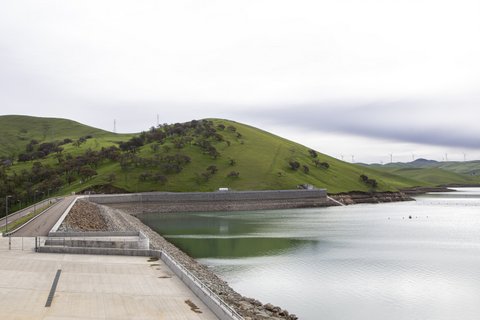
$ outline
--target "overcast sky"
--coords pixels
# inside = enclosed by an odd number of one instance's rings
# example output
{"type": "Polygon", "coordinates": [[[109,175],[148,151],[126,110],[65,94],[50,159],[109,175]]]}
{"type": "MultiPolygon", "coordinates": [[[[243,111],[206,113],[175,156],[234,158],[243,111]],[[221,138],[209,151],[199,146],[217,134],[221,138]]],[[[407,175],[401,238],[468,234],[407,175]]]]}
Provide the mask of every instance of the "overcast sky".
{"type": "Polygon", "coordinates": [[[0,114],[20,114],[67,118],[112,131],[114,118],[119,132],[137,132],[155,125],[158,113],[162,124],[209,117],[226,118],[257,126],[339,158],[367,162],[390,162],[390,153],[397,162],[419,157],[456,160],[480,158],[480,40],[480,1],[476,0],[319,0],[163,1],[67,1],[14,0],[0,2],[0,114]]]}

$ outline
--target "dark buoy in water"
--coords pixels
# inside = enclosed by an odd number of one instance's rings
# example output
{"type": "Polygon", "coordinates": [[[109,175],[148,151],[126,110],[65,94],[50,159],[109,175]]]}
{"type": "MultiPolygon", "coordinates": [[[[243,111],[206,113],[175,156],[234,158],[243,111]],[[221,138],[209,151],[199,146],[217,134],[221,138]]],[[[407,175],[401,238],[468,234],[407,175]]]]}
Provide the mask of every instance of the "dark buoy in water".
{"type": "Polygon", "coordinates": [[[412,216],[410,214],[408,218],[411,219],[412,219],[412,216]]]}

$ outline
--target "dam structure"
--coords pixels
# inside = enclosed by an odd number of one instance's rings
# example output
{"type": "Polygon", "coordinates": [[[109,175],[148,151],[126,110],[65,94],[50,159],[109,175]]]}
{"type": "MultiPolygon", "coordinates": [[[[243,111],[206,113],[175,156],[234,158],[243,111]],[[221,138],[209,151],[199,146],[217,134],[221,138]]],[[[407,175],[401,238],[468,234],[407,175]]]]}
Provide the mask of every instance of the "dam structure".
{"type": "Polygon", "coordinates": [[[313,207],[322,207],[332,205],[328,198],[326,189],[311,189],[307,190],[275,190],[253,191],[228,191],[206,192],[155,192],[128,194],[102,195],[94,195],[86,196],[87,200],[94,203],[105,205],[126,211],[133,214],[152,212],[188,212],[211,211],[232,211],[255,210],[282,209],[313,207]]]}
{"type": "MultiPolygon", "coordinates": [[[[47,319],[51,316],[93,319],[125,319],[137,316],[146,319],[161,317],[167,318],[240,320],[244,318],[230,302],[240,299],[252,315],[272,316],[272,319],[297,319],[278,307],[273,308],[270,304],[264,305],[253,299],[246,298],[233,291],[222,281],[217,278],[162,238],[163,244],[159,245],[159,236],[131,215],[154,212],[236,211],[320,207],[332,205],[324,189],[301,190],[231,191],[177,193],[173,192],[158,192],[106,195],[74,195],[63,198],[32,220],[0,239],[0,257],[7,262],[0,265],[0,275],[5,279],[25,276],[31,268],[25,261],[32,259],[42,261],[44,265],[33,278],[27,279],[23,285],[37,298],[32,307],[24,308],[30,303],[24,299],[19,289],[13,304],[11,300],[0,303],[0,307],[5,308],[12,314],[34,319],[47,319]],[[129,223],[129,231],[84,231],[64,230],[61,226],[77,203],[85,201],[97,204],[115,216],[119,215],[129,223]],[[70,303],[75,295],[81,297],[81,303],[70,303]],[[43,275],[43,282],[37,284],[33,279],[43,275]],[[152,305],[147,309],[141,309],[144,304],[152,305]],[[41,258],[41,253],[49,253],[46,258],[41,258]],[[81,283],[76,280],[80,276],[85,278],[81,283]],[[13,275],[11,270],[19,270],[18,274],[13,275]],[[220,296],[216,291],[222,287],[220,296]],[[46,302],[41,302],[44,294],[46,302]],[[156,244],[152,247],[152,238],[156,244]],[[103,284],[99,289],[97,283],[103,284]]],[[[16,290],[14,280],[2,285],[10,290],[16,290]]]]}

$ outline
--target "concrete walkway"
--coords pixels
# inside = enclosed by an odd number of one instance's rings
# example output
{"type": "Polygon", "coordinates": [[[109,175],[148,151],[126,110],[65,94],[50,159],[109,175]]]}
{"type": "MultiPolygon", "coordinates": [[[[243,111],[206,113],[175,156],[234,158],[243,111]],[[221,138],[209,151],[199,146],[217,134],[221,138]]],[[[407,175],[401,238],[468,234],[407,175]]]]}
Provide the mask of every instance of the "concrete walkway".
{"type": "Polygon", "coordinates": [[[103,256],[35,253],[31,249],[34,243],[33,238],[24,238],[22,252],[21,238],[11,238],[13,250],[8,250],[8,238],[0,238],[0,319],[46,319],[50,320],[67,319],[190,319],[217,319],[197,297],[160,261],[150,261],[145,257],[103,256]],[[51,307],[45,307],[46,302],[56,274],[60,268],[61,273],[51,307]]]}

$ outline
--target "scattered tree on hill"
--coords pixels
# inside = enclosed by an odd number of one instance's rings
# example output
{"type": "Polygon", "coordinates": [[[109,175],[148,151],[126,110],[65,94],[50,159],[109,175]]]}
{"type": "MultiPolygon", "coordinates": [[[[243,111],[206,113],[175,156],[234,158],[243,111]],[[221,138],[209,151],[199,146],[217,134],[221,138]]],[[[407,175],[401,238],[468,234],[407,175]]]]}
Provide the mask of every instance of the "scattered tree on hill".
{"type": "Polygon", "coordinates": [[[312,149],[309,149],[308,151],[312,158],[317,158],[318,155],[316,151],[312,149]]]}
{"type": "Polygon", "coordinates": [[[144,139],[141,137],[134,137],[129,140],[130,141],[125,142],[121,142],[119,146],[122,151],[130,152],[132,153],[136,153],[140,147],[142,147],[144,144],[144,139]]]}
{"type": "Polygon", "coordinates": [[[148,172],[144,172],[139,175],[139,180],[144,182],[151,179],[152,175],[152,173],[148,172]]]}
{"type": "Polygon", "coordinates": [[[239,175],[240,173],[236,171],[232,171],[226,176],[229,177],[235,178],[239,177],[239,175]]]}
{"type": "Polygon", "coordinates": [[[88,166],[84,166],[80,168],[79,172],[79,176],[85,181],[89,180],[91,178],[96,175],[97,175],[97,172],[95,170],[88,166]]]}
{"type": "Polygon", "coordinates": [[[155,175],[154,173],[153,179],[155,182],[161,184],[159,185],[163,185],[167,182],[167,178],[163,175],[160,173],[156,173],[155,175]]]}
{"type": "Polygon", "coordinates": [[[116,177],[115,173],[111,173],[107,176],[107,180],[110,184],[116,181],[116,177]]]}
{"type": "Polygon", "coordinates": [[[360,177],[362,182],[369,186],[373,189],[375,189],[378,185],[377,181],[375,179],[371,179],[367,176],[364,174],[360,175],[360,177]]]}
{"type": "Polygon", "coordinates": [[[310,170],[308,166],[306,165],[301,166],[303,167],[303,172],[307,174],[308,174],[310,170]]]}
{"type": "Polygon", "coordinates": [[[289,165],[292,170],[298,170],[300,167],[300,163],[297,161],[289,161],[289,165]]]}
{"type": "Polygon", "coordinates": [[[206,170],[212,174],[212,175],[216,173],[218,170],[217,166],[213,165],[210,165],[206,170]]]}

